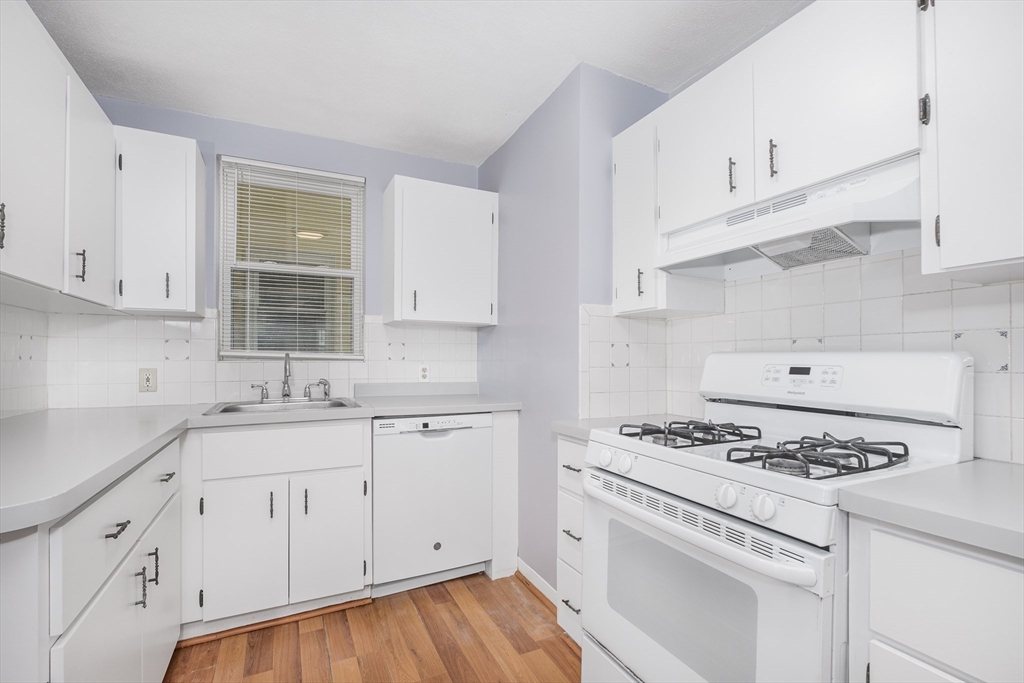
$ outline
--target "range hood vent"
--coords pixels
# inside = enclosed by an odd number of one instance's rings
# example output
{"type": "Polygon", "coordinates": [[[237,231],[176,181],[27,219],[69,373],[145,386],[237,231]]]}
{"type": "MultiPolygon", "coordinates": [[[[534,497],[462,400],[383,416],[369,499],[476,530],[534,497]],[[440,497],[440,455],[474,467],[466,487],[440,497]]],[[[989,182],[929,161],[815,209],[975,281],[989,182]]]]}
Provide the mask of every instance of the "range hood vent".
{"type": "Polygon", "coordinates": [[[816,230],[805,234],[761,244],[751,247],[754,251],[774,262],[784,270],[806,265],[847,258],[868,255],[869,249],[870,229],[868,225],[852,225],[841,229],[833,227],[816,230]],[[855,237],[844,231],[855,234],[855,237]]]}

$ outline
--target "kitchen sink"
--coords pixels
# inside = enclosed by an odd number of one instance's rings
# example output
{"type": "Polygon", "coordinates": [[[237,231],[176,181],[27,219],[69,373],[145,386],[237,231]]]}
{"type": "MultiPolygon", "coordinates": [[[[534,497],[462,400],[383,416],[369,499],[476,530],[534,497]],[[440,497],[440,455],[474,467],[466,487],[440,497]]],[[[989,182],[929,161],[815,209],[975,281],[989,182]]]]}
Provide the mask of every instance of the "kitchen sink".
{"type": "Polygon", "coordinates": [[[326,410],[358,408],[362,407],[353,400],[348,398],[333,398],[326,400],[312,400],[304,398],[293,398],[286,401],[279,399],[245,402],[234,402],[218,403],[205,412],[204,415],[212,415],[226,413],[263,413],[286,412],[314,410],[326,410]]]}

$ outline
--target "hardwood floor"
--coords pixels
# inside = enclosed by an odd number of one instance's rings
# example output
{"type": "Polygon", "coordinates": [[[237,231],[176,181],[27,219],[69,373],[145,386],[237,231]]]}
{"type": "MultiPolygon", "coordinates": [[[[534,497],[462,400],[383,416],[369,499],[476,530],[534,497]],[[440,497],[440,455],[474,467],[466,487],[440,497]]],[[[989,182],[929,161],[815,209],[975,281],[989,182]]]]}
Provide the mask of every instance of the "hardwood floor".
{"type": "Polygon", "coordinates": [[[370,604],[175,650],[164,683],[225,682],[282,683],[286,682],[445,683],[473,682],[576,683],[580,680],[580,655],[557,625],[551,605],[539,598],[516,576],[492,582],[486,575],[479,574],[373,600],[370,604]]]}

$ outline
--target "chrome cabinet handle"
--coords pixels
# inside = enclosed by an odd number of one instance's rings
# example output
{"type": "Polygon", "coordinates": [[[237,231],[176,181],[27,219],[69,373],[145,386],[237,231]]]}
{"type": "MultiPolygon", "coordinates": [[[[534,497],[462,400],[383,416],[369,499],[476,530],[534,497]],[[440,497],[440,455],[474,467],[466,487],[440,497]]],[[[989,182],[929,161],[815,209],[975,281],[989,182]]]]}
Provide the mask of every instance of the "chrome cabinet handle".
{"type": "Polygon", "coordinates": [[[938,214],[935,219],[934,226],[934,235],[936,247],[941,247],[940,221],[940,217],[938,214]]]}
{"type": "Polygon", "coordinates": [[[159,586],[159,549],[157,546],[154,551],[155,552],[148,553],[147,556],[155,558],[154,563],[155,567],[154,572],[154,578],[148,580],[148,582],[152,582],[159,586]]]}
{"type": "Polygon", "coordinates": [[[582,537],[577,536],[573,534],[570,530],[566,529],[563,529],[562,532],[571,538],[575,541],[579,542],[582,541],[582,537]]]}
{"type": "Polygon", "coordinates": [[[417,309],[417,290],[414,290],[413,295],[413,310],[416,311],[417,309]]]}
{"type": "Polygon", "coordinates": [[[563,464],[562,466],[565,470],[566,469],[575,473],[579,473],[582,471],[580,468],[576,468],[572,466],[567,464],[563,464]]]}
{"type": "Polygon", "coordinates": [[[74,277],[78,279],[81,279],[83,283],[86,281],[86,250],[84,249],[80,252],[76,252],[75,255],[82,257],[82,261],[81,274],[74,277]]]}
{"type": "Polygon", "coordinates": [[[109,533],[105,535],[105,538],[112,539],[117,539],[125,530],[131,522],[130,519],[123,522],[114,523],[118,528],[116,532],[109,533]]]}
{"type": "Polygon", "coordinates": [[[134,603],[136,605],[140,605],[145,609],[147,606],[147,584],[148,586],[146,566],[143,566],[140,572],[138,572],[133,576],[142,577],[142,600],[134,603]]]}
{"type": "Polygon", "coordinates": [[[644,293],[642,286],[642,279],[643,271],[638,268],[637,271],[637,283],[638,297],[642,297],[644,293]]]}
{"type": "Polygon", "coordinates": [[[165,298],[169,299],[169,272],[165,274],[165,298]]]}
{"type": "Polygon", "coordinates": [[[775,150],[778,146],[772,141],[774,140],[770,138],[769,145],[770,178],[778,174],[775,165],[775,150]]]}
{"type": "Polygon", "coordinates": [[[305,489],[304,490],[304,514],[308,515],[308,488],[307,488],[305,489]]]}
{"type": "Polygon", "coordinates": [[[272,519],[274,516],[274,495],[272,490],[270,493],[270,518],[272,519]]]}
{"type": "Polygon", "coordinates": [[[0,249],[4,249],[4,242],[6,230],[5,222],[6,218],[5,213],[5,204],[0,201],[0,249]]]}
{"type": "Polygon", "coordinates": [[[166,483],[172,480],[176,474],[176,472],[170,472],[161,477],[159,481],[162,483],[166,483]]]}
{"type": "Polygon", "coordinates": [[[578,615],[581,613],[581,609],[572,606],[568,599],[563,599],[561,602],[567,606],[573,612],[578,615]]]}
{"type": "Polygon", "coordinates": [[[734,192],[737,188],[734,182],[733,168],[736,165],[731,156],[728,161],[728,171],[729,191],[730,193],[734,192]]]}

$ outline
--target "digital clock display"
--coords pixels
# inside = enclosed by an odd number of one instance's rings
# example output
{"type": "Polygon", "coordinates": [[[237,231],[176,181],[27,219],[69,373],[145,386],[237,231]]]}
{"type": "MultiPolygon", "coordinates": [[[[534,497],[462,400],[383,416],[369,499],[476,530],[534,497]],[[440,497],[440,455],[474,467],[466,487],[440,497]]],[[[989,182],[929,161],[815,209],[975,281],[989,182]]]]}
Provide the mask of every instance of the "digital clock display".
{"type": "Polygon", "coordinates": [[[793,366],[789,368],[789,375],[802,375],[806,376],[811,374],[811,367],[799,367],[793,366]]]}

